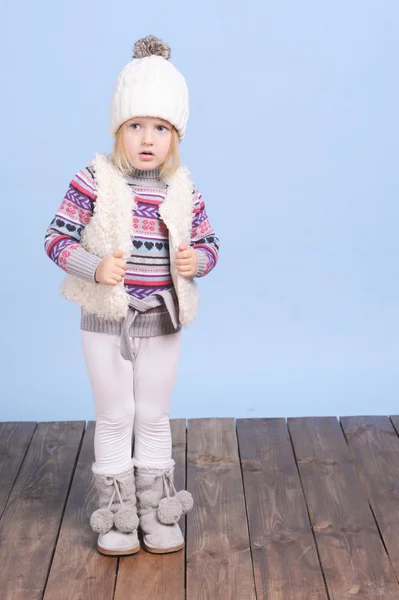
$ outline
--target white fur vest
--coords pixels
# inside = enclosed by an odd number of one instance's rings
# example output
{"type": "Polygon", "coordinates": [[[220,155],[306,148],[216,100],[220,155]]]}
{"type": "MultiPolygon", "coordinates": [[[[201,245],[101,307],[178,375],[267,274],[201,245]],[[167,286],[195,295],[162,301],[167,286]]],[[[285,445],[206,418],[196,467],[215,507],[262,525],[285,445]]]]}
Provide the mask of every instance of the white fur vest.
{"type": "MultiPolygon", "coordinates": [[[[97,195],[92,216],[82,232],[80,243],[88,251],[102,258],[119,249],[124,251],[123,257],[126,261],[132,251],[133,225],[132,212],[137,206],[131,190],[121,174],[106,154],[96,154],[91,163],[94,167],[97,186],[97,195]]],[[[175,255],[179,245],[184,242],[190,245],[192,225],[193,186],[187,166],[180,166],[172,177],[166,180],[167,188],[166,196],[159,208],[160,215],[168,229],[170,254],[170,265],[171,275],[179,302],[179,320],[182,325],[189,325],[195,318],[198,306],[198,290],[196,282],[192,279],[183,278],[178,274],[175,263],[175,255]]],[[[128,311],[128,295],[125,289],[123,280],[114,286],[89,281],[67,274],[59,290],[64,297],[77,303],[87,311],[105,319],[123,320],[128,311]]]]}

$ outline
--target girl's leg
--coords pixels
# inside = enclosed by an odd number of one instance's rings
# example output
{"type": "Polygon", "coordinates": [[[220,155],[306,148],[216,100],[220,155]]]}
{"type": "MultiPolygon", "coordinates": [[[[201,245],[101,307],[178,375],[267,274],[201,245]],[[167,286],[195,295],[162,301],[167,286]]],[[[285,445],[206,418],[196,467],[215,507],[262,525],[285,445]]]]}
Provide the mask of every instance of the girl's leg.
{"type": "Polygon", "coordinates": [[[95,407],[96,421],[94,440],[94,451],[97,468],[103,472],[112,473],[128,467],[131,461],[132,437],[135,414],[135,406],[133,390],[133,372],[132,363],[124,359],[120,353],[120,336],[103,333],[90,332],[82,330],[82,348],[91,384],[95,407]]]}
{"type": "Polygon", "coordinates": [[[136,353],[134,372],[134,392],[136,411],[134,426],[134,457],[146,464],[168,465],[171,459],[172,443],[169,416],[170,403],[177,370],[181,344],[181,331],[175,333],[152,337],[140,337],[132,338],[133,347],[136,353]]]}

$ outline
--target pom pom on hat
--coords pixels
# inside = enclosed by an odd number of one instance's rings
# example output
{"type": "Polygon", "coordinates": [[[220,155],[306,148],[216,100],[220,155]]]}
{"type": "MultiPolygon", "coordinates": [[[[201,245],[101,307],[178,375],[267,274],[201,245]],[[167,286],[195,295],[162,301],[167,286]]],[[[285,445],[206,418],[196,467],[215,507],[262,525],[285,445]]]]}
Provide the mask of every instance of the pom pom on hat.
{"type": "Polygon", "coordinates": [[[106,533],[112,529],[113,523],[113,513],[107,508],[101,508],[94,511],[90,518],[90,524],[94,532],[99,533],[106,533]]]}
{"type": "Polygon", "coordinates": [[[150,35],[137,41],[134,46],[134,51],[133,58],[139,59],[154,55],[163,57],[168,60],[171,55],[170,47],[164,42],[158,38],[152,35],[150,35]]]}

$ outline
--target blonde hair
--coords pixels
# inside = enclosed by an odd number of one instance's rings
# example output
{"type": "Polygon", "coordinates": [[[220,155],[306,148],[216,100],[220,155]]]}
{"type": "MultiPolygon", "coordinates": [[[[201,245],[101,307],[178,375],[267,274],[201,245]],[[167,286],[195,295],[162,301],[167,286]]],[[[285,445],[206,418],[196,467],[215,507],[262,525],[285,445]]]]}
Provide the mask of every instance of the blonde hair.
{"type": "MultiPolygon", "coordinates": [[[[112,152],[111,156],[115,165],[122,173],[127,174],[134,168],[130,161],[128,155],[125,142],[124,129],[125,122],[118,129],[116,133],[112,152]]],[[[169,150],[166,158],[160,169],[160,177],[163,179],[170,177],[176,172],[180,164],[180,152],[179,148],[180,140],[176,127],[172,126],[172,135],[169,150]]]]}

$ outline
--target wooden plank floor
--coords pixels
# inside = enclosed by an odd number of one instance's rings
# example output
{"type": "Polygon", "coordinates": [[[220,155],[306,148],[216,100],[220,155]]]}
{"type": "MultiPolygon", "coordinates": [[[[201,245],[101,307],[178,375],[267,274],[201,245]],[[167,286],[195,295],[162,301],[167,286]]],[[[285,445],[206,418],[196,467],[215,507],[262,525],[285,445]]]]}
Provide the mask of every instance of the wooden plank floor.
{"type": "Polygon", "coordinates": [[[137,555],[121,557],[105,557],[96,551],[97,535],[90,529],[89,516],[97,507],[90,466],[94,460],[93,441],[95,422],[0,423],[0,600],[237,600],[278,600],[399,599],[399,416],[357,416],[339,418],[323,417],[245,419],[221,418],[171,420],[176,489],[188,489],[194,497],[194,509],[179,521],[186,538],[185,550],[167,555],[153,555],[142,550],[137,555]]]}

